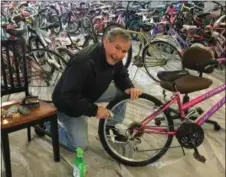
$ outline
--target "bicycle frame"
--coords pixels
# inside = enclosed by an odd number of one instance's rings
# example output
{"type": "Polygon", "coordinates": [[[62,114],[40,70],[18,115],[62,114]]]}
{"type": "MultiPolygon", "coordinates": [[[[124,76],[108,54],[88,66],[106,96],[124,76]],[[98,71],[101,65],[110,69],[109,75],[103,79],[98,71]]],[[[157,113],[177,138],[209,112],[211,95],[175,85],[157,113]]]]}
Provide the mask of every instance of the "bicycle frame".
{"type": "MultiPolygon", "coordinates": [[[[140,128],[134,129],[135,133],[140,131],[141,130],[142,132],[152,134],[150,133],[161,134],[176,135],[177,130],[173,131],[169,131],[165,128],[149,126],[147,124],[153,120],[155,118],[161,113],[168,110],[173,103],[177,102],[179,109],[181,119],[188,119],[185,114],[185,110],[194,106],[197,104],[202,102],[217,94],[226,90],[226,84],[223,84],[218,87],[210,91],[199,96],[184,104],[183,105],[180,98],[180,94],[179,92],[175,92],[170,101],[161,106],[155,111],[150,115],[144,119],[141,123],[142,126],[140,128]]],[[[222,98],[214,105],[208,110],[201,115],[196,119],[195,124],[199,125],[200,126],[207,120],[220,108],[225,104],[226,100],[226,96],[222,98]]]]}
{"type": "Polygon", "coordinates": [[[126,29],[126,33],[127,32],[131,34],[138,34],[136,35],[140,36],[139,41],[143,43],[144,43],[144,45],[149,41],[148,38],[148,37],[144,32],[129,30],[130,29],[126,29]]]}
{"type": "Polygon", "coordinates": [[[170,28],[168,32],[168,35],[172,36],[178,43],[178,45],[180,45],[182,49],[182,50],[188,48],[189,46],[188,42],[182,38],[174,28],[170,28]]]}
{"type": "MultiPolygon", "coordinates": [[[[134,34],[138,35],[139,47],[139,51],[138,49],[137,55],[140,56],[140,53],[143,52],[144,49],[148,44],[150,48],[151,45],[153,41],[154,43],[154,40],[149,39],[148,33],[141,31],[142,32],[138,31],[135,31],[126,29],[126,33],[127,32],[130,34],[134,34]]],[[[158,59],[154,61],[153,58],[151,62],[148,63],[152,65],[148,65],[152,67],[158,66],[162,66],[165,65],[166,60],[164,59],[159,59],[158,57],[158,59]]],[[[141,59],[134,57],[132,60],[133,62],[136,61],[142,64],[143,64],[143,61],[141,59]]],[[[155,53],[155,56],[158,56],[157,52],[159,52],[159,49],[157,49],[153,47],[152,46],[151,51],[155,53]]],[[[158,39],[158,41],[162,41],[165,42],[165,40],[163,39],[158,39]]],[[[168,43],[170,44],[169,41],[168,43]]],[[[179,52],[181,52],[180,50],[179,52]]],[[[135,54],[134,56],[136,56],[135,54]]]]}
{"type": "Polygon", "coordinates": [[[116,23],[121,25],[124,26],[125,26],[125,23],[121,13],[118,15],[117,21],[116,19],[116,23]]]}

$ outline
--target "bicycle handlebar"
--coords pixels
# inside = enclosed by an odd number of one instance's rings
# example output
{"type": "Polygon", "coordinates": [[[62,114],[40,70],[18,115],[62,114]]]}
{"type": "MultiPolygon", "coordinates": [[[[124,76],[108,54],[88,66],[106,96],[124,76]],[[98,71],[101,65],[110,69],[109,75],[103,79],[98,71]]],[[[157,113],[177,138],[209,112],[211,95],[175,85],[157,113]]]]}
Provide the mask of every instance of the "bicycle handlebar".
{"type": "Polygon", "coordinates": [[[210,68],[211,67],[217,67],[221,64],[225,62],[226,62],[226,58],[216,58],[218,59],[214,59],[202,62],[196,63],[196,66],[201,70],[199,71],[204,71],[210,68]]]}
{"type": "Polygon", "coordinates": [[[218,58],[216,59],[218,63],[222,63],[226,62],[226,58],[218,58]]]}

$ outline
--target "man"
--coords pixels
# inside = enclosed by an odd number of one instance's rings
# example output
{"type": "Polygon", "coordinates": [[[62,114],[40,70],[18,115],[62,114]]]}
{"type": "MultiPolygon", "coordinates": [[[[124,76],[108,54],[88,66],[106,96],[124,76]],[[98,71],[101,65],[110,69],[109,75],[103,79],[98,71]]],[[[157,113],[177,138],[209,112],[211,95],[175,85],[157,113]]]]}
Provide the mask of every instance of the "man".
{"type": "Polygon", "coordinates": [[[110,112],[105,107],[96,105],[95,102],[109,101],[115,97],[120,91],[130,95],[131,99],[136,99],[141,94],[141,90],[134,87],[129,77],[127,70],[122,64],[122,60],[131,46],[131,37],[122,29],[116,28],[109,31],[102,43],[100,43],[89,46],[76,54],[69,61],[59,81],[56,86],[52,96],[53,103],[58,109],[58,114],[57,112],[58,120],[63,124],[59,128],[59,139],[60,143],[66,146],[73,151],[76,147],[80,147],[86,150],[88,143],[88,117],[95,117],[98,119],[104,119],[109,118],[110,112]],[[115,84],[111,84],[113,80],[115,84]],[[117,91],[114,85],[115,85],[118,89],[117,91]]]}

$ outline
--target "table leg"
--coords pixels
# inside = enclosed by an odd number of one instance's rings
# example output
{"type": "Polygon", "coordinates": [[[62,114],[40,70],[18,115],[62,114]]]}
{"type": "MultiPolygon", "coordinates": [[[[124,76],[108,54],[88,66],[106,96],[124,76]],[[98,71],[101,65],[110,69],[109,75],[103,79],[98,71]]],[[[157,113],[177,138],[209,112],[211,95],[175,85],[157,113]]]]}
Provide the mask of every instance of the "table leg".
{"type": "Polygon", "coordinates": [[[55,116],[52,121],[51,119],[51,127],[52,143],[54,156],[54,160],[57,162],[60,161],[59,145],[58,129],[58,126],[57,119],[55,116]]]}
{"type": "Polygon", "coordinates": [[[27,134],[29,143],[31,140],[31,127],[29,125],[27,128],[27,134]]]}

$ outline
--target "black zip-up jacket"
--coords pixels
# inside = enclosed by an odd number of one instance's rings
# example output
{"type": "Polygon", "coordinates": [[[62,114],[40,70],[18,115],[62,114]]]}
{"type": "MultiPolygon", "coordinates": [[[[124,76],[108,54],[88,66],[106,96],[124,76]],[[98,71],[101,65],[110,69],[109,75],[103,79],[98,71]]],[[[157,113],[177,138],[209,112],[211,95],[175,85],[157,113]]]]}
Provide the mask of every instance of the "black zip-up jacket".
{"type": "Polygon", "coordinates": [[[98,43],[90,46],[84,49],[73,56],[69,61],[63,73],[54,90],[52,97],[53,102],[56,107],[62,112],[69,116],[76,117],[83,115],[90,116],[96,116],[97,111],[98,107],[94,102],[105,92],[112,80],[113,80],[118,88],[123,91],[129,88],[134,87],[129,77],[127,69],[123,65],[121,61],[113,66],[108,64],[106,60],[105,50],[102,44],[98,43]]]}

